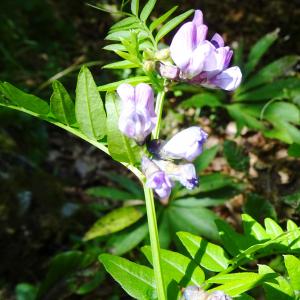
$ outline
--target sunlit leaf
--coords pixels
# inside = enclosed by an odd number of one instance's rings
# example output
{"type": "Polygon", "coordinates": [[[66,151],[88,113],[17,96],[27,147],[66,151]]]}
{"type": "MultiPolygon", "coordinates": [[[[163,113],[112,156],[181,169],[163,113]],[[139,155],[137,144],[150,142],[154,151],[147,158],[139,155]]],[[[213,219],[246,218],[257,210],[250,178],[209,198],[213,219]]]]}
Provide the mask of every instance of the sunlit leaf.
{"type": "Polygon", "coordinates": [[[120,85],[123,83],[128,83],[133,85],[137,85],[138,83],[142,83],[142,82],[146,83],[150,82],[150,80],[148,76],[138,76],[136,77],[130,77],[130,78],[115,82],[104,85],[98,87],[98,91],[109,91],[107,92],[115,91],[118,87],[120,85]]]}
{"type": "Polygon", "coordinates": [[[103,105],[102,100],[98,91],[92,75],[86,66],[83,66],[79,74],[76,89],[76,99],[75,106],[76,118],[80,128],[83,133],[90,138],[97,140],[105,136],[106,132],[106,116],[103,105]]]}
{"type": "Polygon", "coordinates": [[[152,11],[153,10],[157,0],[148,0],[148,1],[142,10],[140,15],[140,19],[145,22],[150,15],[152,11]]]}
{"type": "Polygon", "coordinates": [[[199,237],[187,232],[180,232],[176,233],[183,244],[195,261],[195,262],[199,264],[208,270],[218,272],[225,270],[229,264],[229,260],[227,255],[223,249],[219,246],[211,243],[199,237]]]}
{"type": "MultiPolygon", "coordinates": [[[[190,259],[182,254],[172,251],[161,249],[160,254],[161,252],[161,257],[163,273],[165,278],[165,283],[166,285],[170,284],[172,280],[176,281],[178,285],[182,286],[195,285],[200,285],[205,280],[205,275],[201,268],[190,259]]],[[[144,246],[141,250],[147,258],[150,263],[153,264],[151,250],[150,246],[144,246]]]]}
{"type": "Polygon", "coordinates": [[[134,63],[127,60],[122,60],[124,61],[120,61],[112,63],[107,64],[102,67],[104,69],[125,69],[138,68],[139,66],[139,65],[134,63]]]}
{"type": "Polygon", "coordinates": [[[222,285],[212,289],[211,291],[220,290],[229,295],[233,297],[237,296],[247,291],[252,289],[268,280],[272,280],[276,276],[272,274],[261,274],[246,272],[242,273],[238,273],[219,275],[213,277],[208,280],[210,282],[219,283],[223,283],[222,285]]]}
{"type": "Polygon", "coordinates": [[[137,221],[143,216],[143,212],[139,208],[130,206],[125,207],[117,208],[99,219],[85,234],[84,239],[85,241],[93,239],[102,236],[117,232],[131,225],[137,221]]]}
{"type": "Polygon", "coordinates": [[[139,8],[139,0],[131,0],[131,11],[134,15],[138,16],[139,8]]]}
{"type": "Polygon", "coordinates": [[[149,31],[152,31],[157,28],[160,24],[164,23],[174,12],[178,7],[179,6],[175,6],[172,8],[164,14],[158,18],[153,21],[150,25],[149,29],[151,30],[149,31]]]}
{"type": "Polygon", "coordinates": [[[148,300],[157,298],[155,288],[154,277],[153,270],[145,266],[139,265],[123,258],[107,254],[103,254],[99,256],[100,263],[102,263],[107,271],[122,287],[130,296],[136,299],[141,299],[148,300]]]}
{"type": "Polygon", "coordinates": [[[292,255],[284,255],[284,261],[290,280],[290,281],[295,291],[296,290],[300,290],[300,260],[294,256],[292,255]]]}
{"type": "Polygon", "coordinates": [[[7,82],[0,82],[0,92],[14,104],[20,107],[22,107],[28,110],[41,115],[47,115],[49,111],[49,106],[47,102],[36,96],[26,93],[7,82]]]}

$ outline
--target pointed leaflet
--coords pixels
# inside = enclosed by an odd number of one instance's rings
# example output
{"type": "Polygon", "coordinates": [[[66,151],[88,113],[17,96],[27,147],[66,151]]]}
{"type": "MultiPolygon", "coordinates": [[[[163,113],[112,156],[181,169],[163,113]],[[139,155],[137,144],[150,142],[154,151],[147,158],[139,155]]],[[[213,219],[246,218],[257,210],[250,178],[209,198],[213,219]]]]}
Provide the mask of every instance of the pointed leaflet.
{"type": "Polygon", "coordinates": [[[300,261],[299,259],[292,255],[285,255],[284,257],[284,261],[290,280],[291,284],[295,290],[300,290],[300,261]]]}
{"type": "Polygon", "coordinates": [[[59,81],[55,81],[52,83],[53,93],[50,99],[50,109],[53,115],[62,123],[63,123],[67,125],[71,125],[75,123],[76,122],[75,113],[75,108],[74,104],[69,95],[67,91],[62,84],[59,81]]]}
{"type": "MultiPolygon", "coordinates": [[[[166,284],[167,284],[174,280],[181,286],[195,285],[199,286],[205,279],[205,275],[201,268],[192,261],[187,257],[179,253],[173,251],[161,249],[161,254],[162,268],[164,272],[166,279],[166,284]]],[[[152,259],[151,250],[150,246],[142,246],[142,251],[147,258],[150,263],[153,264],[152,259]]]]}
{"type": "Polygon", "coordinates": [[[107,271],[122,287],[130,296],[136,299],[145,300],[155,299],[157,298],[155,290],[154,275],[153,270],[145,266],[134,263],[126,259],[119,257],[107,254],[103,254],[99,256],[100,263],[101,261],[107,271]]]}
{"type": "Polygon", "coordinates": [[[92,139],[98,140],[104,137],[106,133],[106,116],[103,105],[102,100],[98,91],[92,75],[88,68],[84,65],[79,72],[76,90],[76,101],[75,106],[76,118],[80,128],[83,133],[87,136],[92,139]]]}
{"type": "Polygon", "coordinates": [[[155,29],[161,24],[169,18],[178,7],[179,6],[175,6],[172,8],[164,14],[158,18],[156,19],[151,23],[149,28],[151,32],[155,29]]]}
{"type": "Polygon", "coordinates": [[[139,224],[141,222],[138,222],[138,224],[136,224],[129,228],[119,233],[113,235],[109,241],[108,242],[108,246],[111,253],[117,255],[122,255],[136,247],[141,241],[145,239],[148,234],[148,227],[146,222],[139,224]]]}
{"type": "Polygon", "coordinates": [[[221,239],[225,248],[232,256],[236,256],[237,255],[243,250],[247,248],[247,241],[246,241],[244,236],[236,232],[228,223],[223,221],[224,220],[215,220],[216,224],[218,228],[221,239]]]}
{"type": "Polygon", "coordinates": [[[287,280],[287,279],[282,276],[281,276],[268,266],[266,265],[259,265],[259,274],[271,274],[275,277],[272,281],[263,283],[263,287],[265,292],[265,296],[266,300],[274,300],[272,299],[281,300],[291,300],[295,299],[293,289],[292,287],[287,280]]]}
{"type": "Polygon", "coordinates": [[[106,100],[105,105],[106,103],[107,119],[107,138],[109,153],[111,154],[112,158],[118,161],[122,162],[126,162],[134,164],[136,159],[133,150],[135,149],[130,145],[134,142],[130,141],[126,136],[124,136],[118,127],[119,115],[119,99],[117,99],[115,93],[108,92],[106,96],[106,100]]]}
{"type": "Polygon", "coordinates": [[[137,221],[143,216],[143,212],[137,208],[130,206],[125,207],[117,208],[98,220],[86,233],[83,240],[90,240],[102,236],[116,232],[128,227],[137,221]]]}
{"type": "Polygon", "coordinates": [[[259,274],[249,272],[237,273],[231,274],[217,275],[209,279],[208,282],[213,283],[222,283],[222,285],[212,289],[208,292],[220,290],[229,295],[233,297],[237,296],[247,291],[252,289],[256,286],[261,284],[268,280],[272,280],[275,276],[272,274],[259,274]]]}
{"type": "Polygon", "coordinates": [[[298,225],[291,220],[288,220],[287,223],[287,231],[291,231],[290,236],[288,240],[289,240],[290,246],[289,244],[290,249],[300,249],[300,227],[296,226],[298,225]]]}
{"type": "Polygon", "coordinates": [[[287,71],[291,69],[299,60],[299,56],[293,55],[289,56],[286,56],[274,61],[262,69],[258,72],[252,77],[243,84],[239,90],[239,93],[260,85],[264,84],[265,83],[271,82],[278,77],[286,75],[287,71]]]}
{"type": "Polygon", "coordinates": [[[139,6],[139,0],[131,0],[131,10],[134,15],[138,16],[139,6]]]}
{"type": "Polygon", "coordinates": [[[0,82],[0,92],[14,104],[17,106],[22,107],[37,114],[43,115],[47,115],[49,111],[49,106],[47,102],[36,96],[26,93],[7,82],[0,82]]]}
{"type": "Polygon", "coordinates": [[[251,49],[248,57],[248,61],[245,66],[245,77],[254,70],[254,69],[259,62],[262,56],[266,53],[269,48],[275,41],[278,37],[278,31],[276,28],[276,30],[266,35],[259,40],[251,49]]]}
{"type": "Polygon", "coordinates": [[[140,19],[145,22],[151,13],[155,5],[157,0],[149,0],[143,8],[140,15],[140,19]]]}
{"type": "Polygon", "coordinates": [[[194,235],[187,232],[179,232],[177,234],[179,238],[192,257],[194,258],[195,262],[199,264],[208,270],[218,272],[225,270],[229,264],[229,260],[227,255],[223,249],[219,246],[208,242],[200,237],[194,235]]]}

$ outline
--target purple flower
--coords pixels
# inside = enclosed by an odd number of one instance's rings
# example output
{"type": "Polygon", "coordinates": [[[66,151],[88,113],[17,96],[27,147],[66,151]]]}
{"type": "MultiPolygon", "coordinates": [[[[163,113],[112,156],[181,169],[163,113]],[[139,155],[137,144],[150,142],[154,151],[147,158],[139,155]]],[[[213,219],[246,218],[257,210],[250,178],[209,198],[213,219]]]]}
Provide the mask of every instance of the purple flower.
{"type": "Polygon", "coordinates": [[[232,300],[232,298],[224,293],[223,291],[216,291],[212,293],[211,293],[209,297],[208,296],[207,300],[232,300]]]}
{"type": "Polygon", "coordinates": [[[121,108],[119,122],[119,129],[127,136],[136,140],[137,143],[142,144],[147,136],[149,135],[155,126],[157,119],[156,115],[154,111],[154,97],[152,88],[148,85],[144,83],[141,83],[134,87],[129,84],[122,84],[118,87],[117,92],[120,97],[121,101],[121,108]]]}
{"type": "Polygon", "coordinates": [[[203,144],[204,144],[208,137],[207,133],[203,131],[200,127],[194,126],[183,130],[178,133],[171,138],[160,150],[163,154],[163,155],[172,159],[184,159],[188,161],[192,161],[198,156],[202,153],[203,144]]]}
{"type": "Polygon", "coordinates": [[[156,193],[162,200],[166,201],[170,195],[172,187],[172,184],[167,175],[152,161],[146,157],[142,157],[142,170],[145,175],[147,180],[146,182],[146,186],[153,189],[156,193]]]}
{"type": "MultiPolygon", "coordinates": [[[[203,24],[203,16],[201,10],[196,10],[193,21],[188,22],[181,26],[175,35],[171,43],[170,48],[171,57],[176,65],[180,70],[179,78],[194,83],[212,87],[218,87],[230,91],[238,87],[241,81],[242,75],[240,69],[237,67],[228,68],[233,54],[233,52],[228,46],[224,46],[224,40],[219,34],[215,34],[210,41],[206,40],[207,26],[203,24]]],[[[161,75],[164,76],[165,67],[164,66],[160,66],[161,75]]],[[[167,76],[170,74],[165,72],[166,78],[174,79],[167,76]]],[[[174,69],[172,73],[175,74],[174,69]]]]}
{"type": "Polygon", "coordinates": [[[197,75],[202,71],[206,57],[210,53],[211,49],[211,44],[206,41],[207,26],[203,24],[203,15],[200,10],[196,10],[193,20],[182,25],[175,35],[171,43],[170,48],[171,57],[181,72],[181,77],[183,78],[190,79],[197,75]]]}
{"type": "Polygon", "coordinates": [[[173,162],[161,160],[154,160],[155,164],[163,171],[165,172],[165,173],[171,181],[179,181],[182,185],[188,189],[194,189],[197,185],[198,187],[198,179],[194,165],[190,163],[186,164],[180,164],[178,165],[173,163],[173,162]]]}

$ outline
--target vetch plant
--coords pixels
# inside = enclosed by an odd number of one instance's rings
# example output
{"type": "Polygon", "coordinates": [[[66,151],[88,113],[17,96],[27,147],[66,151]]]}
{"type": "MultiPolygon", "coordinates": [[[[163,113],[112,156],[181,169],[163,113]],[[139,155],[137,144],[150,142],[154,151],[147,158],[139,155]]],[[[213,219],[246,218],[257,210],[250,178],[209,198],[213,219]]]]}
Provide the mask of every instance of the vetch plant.
{"type": "MultiPolygon", "coordinates": [[[[165,99],[168,92],[179,83],[192,84],[232,91],[239,87],[242,76],[239,67],[229,67],[233,53],[219,34],[215,34],[211,39],[207,39],[207,27],[203,22],[202,12],[191,10],[169,20],[176,7],[150,22],[149,18],[156,1],[150,0],[140,9],[138,0],[131,0],[131,13],[122,13],[126,17],[112,26],[106,39],[113,42],[105,47],[119,56],[121,60],[104,66],[105,69],[132,69],[131,74],[137,75],[113,83],[97,86],[91,73],[86,66],[82,68],[78,76],[75,104],[62,84],[57,81],[53,82],[53,93],[49,103],[36,96],[25,93],[7,82],[0,82],[1,106],[21,111],[44,120],[60,127],[90,143],[123,165],[136,175],[143,188],[151,247],[144,246],[142,250],[154,269],[108,254],[101,254],[100,260],[108,271],[133,298],[140,299],[176,299],[181,296],[188,300],[201,299],[229,299],[234,296],[243,299],[252,299],[246,292],[256,286],[261,285],[271,294],[270,289],[281,289],[284,276],[262,264],[257,270],[252,270],[248,263],[265,256],[287,254],[284,258],[289,278],[284,278],[290,286],[283,292],[291,297],[297,297],[298,282],[296,272],[292,267],[292,262],[298,259],[292,255],[299,254],[299,231],[296,225],[289,222],[285,233],[275,221],[267,219],[265,229],[248,215],[243,215],[244,235],[239,234],[218,219],[217,224],[223,246],[211,243],[196,235],[186,232],[179,232],[178,237],[191,257],[172,251],[160,249],[155,207],[154,194],[165,206],[169,203],[172,192],[182,195],[188,190],[197,192],[198,184],[201,189],[201,179],[197,178],[196,161],[201,153],[208,134],[200,127],[193,123],[164,141],[160,136],[165,99]],[[179,25],[180,27],[175,34],[169,47],[163,43],[163,38],[179,25]],[[186,190],[175,191],[178,181],[186,190]],[[182,23],[194,13],[193,21],[182,23]],[[104,102],[101,92],[106,92],[104,102]],[[239,268],[244,271],[235,272],[239,268]]],[[[144,213],[140,207],[130,205],[119,208],[109,220],[121,229],[124,224],[117,217],[129,214],[131,218],[125,222],[128,226],[141,219],[144,213]]],[[[84,240],[89,240],[97,237],[97,224],[85,235],[84,240]]],[[[236,97],[243,95],[241,88],[236,97]]],[[[190,198],[191,207],[196,203],[190,198]]],[[[103,225],[102,219],[98,225],[103,225]]],[[[257,85],[252,82],[252,87],[257,85]]]]}

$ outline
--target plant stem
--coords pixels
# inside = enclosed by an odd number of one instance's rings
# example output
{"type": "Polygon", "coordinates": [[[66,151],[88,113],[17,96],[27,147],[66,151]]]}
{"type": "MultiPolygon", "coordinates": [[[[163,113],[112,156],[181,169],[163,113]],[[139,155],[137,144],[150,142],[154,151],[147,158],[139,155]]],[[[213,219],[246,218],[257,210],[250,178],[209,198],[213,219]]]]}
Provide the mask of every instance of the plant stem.
{"type": "Polygon", "coordinates": [[[158,233],[156,216],[154,198],[152,189],[146,187],[145,182],[143,185],[145,197],[146,206],[148,222],[149,233],[150,237],[150,241],[152,257],[155,281],[156,285],[157,295],[159,300],[167,300],[165,292],[164,283],[161,266],[159,237],[158,233]]]}
{"type": "Polygon", "coordinates": [[[160,91],[157,95],[155,110],[155,112],[157,116],[157,123],[155,129],[153,130],[152,137],[154,139],[158,139],[159,135],[159,133],[161,125],[162,114],[164,101],[165,95],[165,91],[160,91]]]}

